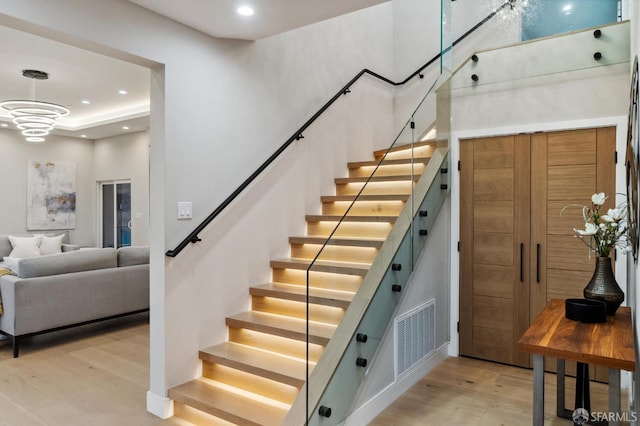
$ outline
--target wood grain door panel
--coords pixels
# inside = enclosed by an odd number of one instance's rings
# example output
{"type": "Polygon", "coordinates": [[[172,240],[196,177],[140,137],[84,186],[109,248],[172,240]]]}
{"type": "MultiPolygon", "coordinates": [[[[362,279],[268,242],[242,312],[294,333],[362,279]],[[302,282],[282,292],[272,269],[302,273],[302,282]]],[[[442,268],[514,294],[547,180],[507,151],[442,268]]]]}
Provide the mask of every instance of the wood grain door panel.
{"type": "Polygon", "coordinates": [[[492,233],[474,233],[474,263],[494,265],[513,266],[514,262],[514,244],[513,235],[492,233]]]}
{"type": "Polygon", "coordinates": [[[514,270],[511,266],[491,265],[476,263],[473,269],[473,294],[477,296],[487,296],[507,299],[511,299],[513,295],[513,284],[516,280],[516,275],[514,270]]]}
{"type": "MultiPolygon", "coordinates": [[[[465,140],[460,143],[461,170],[460,249],[460,354],[523,366],[530,366],[529,356],[515,351],[515,343],[531,322],[551,298],[579,298],[594,269],[594,260],[589,258],[588,248],[574,236],[573,228],[582,229],[584,225],[581,208],[562,209],[569,204],[591,205],[591,194],[599,191],[613,196],[615,188],[615,127],[515,135],[465,140]]],[[[592,375],[606,379],[603,369],[592,369],[592,375]]],[[[613,200],[607,200],[606,208],[614,205],[613,200]]]]}
{"type": "Polygon", "coordinates": [[[513,136],[505,136],[501,137],[497,137],[477,139],[474,140],[475,148],[473,159],[473,167],[476,171],[484,169],[494,169],[513,168],[515,164],[514,152],[515,154],[514,140],[513,136]]]}
{"type": "Polygon", "coordinates": [[[473,335],[473,353],[469,355],[479,358],[509,364],[514,364],[514,353],[515,349],[512,343],[513,339],[513,332],[490,328],[476,327],[472,327],[473,335]]]}
{"type": "Polygon", "coordinates": [[[514,196],[514,168],[506,168],[504,169],[484,169],[476,170],[473,177],[474,181],[474,186],[473,191],[474,197],[474,201],[486,201],[513,200],[514,196]]]}
{"type": "Polygon", "coordinates": [[[528,358],[516,353],[515,344],[522,327],[522,312],[515,309],[521,296],[519,285],[523,285],[520,280],[521,256],[520,245],[526,243],[522,239],[522,222],[528,222],[528,205],[524,216],[518,209],[522,209],[517,199],[519,193],[528,191],[528,169],[523,180],[518,173],[522,169],[519,151],[528,149],[528,144],[519,140],[519,136],[503,137],[465,141],[461,142],[461,186],[465,189],[461,196],[461,281],[460,350],[462,354],[511,364],[528,365],[528,358]]]}
{"type": "Polygon", "coordinates": [[[502,298],[474,295],[473,304],[472,308],[474,313],[473,322],[473,327],[480,327],[489,328],[506,331],[513,331],[513,300],[510,298],[502,298]]]}
{"type": "Polygon", "coordinates": [[[548,168],[547,173],[548,181],[547,185],[548,189],[548,200],[559,200],[564,201],[573,199],[590,201],[596,187],[595,163],[586,165],[556,166],[548,168]]]}
{"type": "Polygon", "coordinates": [[[582,129],[557,132],[550,132],[547,139],[548,145],[548,153],[549,157],[548,164],[550,167],[564,165],[572,165],[595,164],[597,156],[597,129],[582,129]]]}
{"type": "Polygon", "coordinates": [[[474,223],[474,231],[480,233],[498,233],[513,234],[514,230],[514,200],[495,200],[493,201],[474,201],[474,213],[473,217],[474,223]]]}

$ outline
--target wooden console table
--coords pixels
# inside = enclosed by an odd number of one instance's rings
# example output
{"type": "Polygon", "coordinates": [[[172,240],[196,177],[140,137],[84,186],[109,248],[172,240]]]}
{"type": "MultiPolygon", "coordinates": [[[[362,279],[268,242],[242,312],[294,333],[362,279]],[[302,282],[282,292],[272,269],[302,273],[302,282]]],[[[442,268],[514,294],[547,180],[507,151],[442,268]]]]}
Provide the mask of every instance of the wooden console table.
{"type": "MultiPolygon", "coordinates": [[[[607,317],[607,323],[591,324],[577,322],[565,318],[564,300],[556,299],[550,301],[543,311],[536,318],[517,344],[519,350],[533,354],[534,369],[533,426],[543,426],[544,420],[544,355],[558,359],[557,390],[557,415],[565,418],[568,410],[564,409],[564,368],[565,360],[575,361],[580,363],[604,366],[609,368],[609,411],[619,413],[621,408],[620,399],[620,370],[634,371],[635,363],[633,331],[630,308],[621,306],[614,317],[607,317]]],[[[610,425],[619,425],[618,421],[611,421],[610,425]]]]}

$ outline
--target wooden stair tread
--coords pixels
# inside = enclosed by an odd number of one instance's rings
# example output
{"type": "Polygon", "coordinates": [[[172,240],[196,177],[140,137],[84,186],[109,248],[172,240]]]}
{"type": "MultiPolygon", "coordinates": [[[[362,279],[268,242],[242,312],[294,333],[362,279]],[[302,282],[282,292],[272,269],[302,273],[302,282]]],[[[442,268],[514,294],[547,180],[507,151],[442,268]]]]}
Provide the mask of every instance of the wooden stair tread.
{"type": "MultiPolygon", "coordinates": [[[[321,260],[317,259],[314,263],[311,269],[313,271],[365,276],[370,267],[370,264],[353,262],[345,262],[330,260],[321,260]]],[[[288,258],[286,259],[281,259],[271,260],[271,267],[279,268],[300,269],[307,270],[312,263],[312,259],[296,258],[288,258]]]]}
{"type": "Polygon", "coordinates": [[[419,174],[415,174],[413,175],[399,175],[379,176],[367,177],[369,176],[353,177],[348,177],[338,178],[334,179],[336,184],[361,183],[370,182],[368,183],[385,182],[398,182],[409,181],[413,180],[416,181],[420,179],[421,175],[419,174]]]}
{"type": "Polygon", "coordinates": [[[431,157],[414,157],[413,159],[409,158],[395,159],[386,159],[381,162],[378,160],[365,161],[355,162],[348,162],[348,169],[356,169],[361,167],[365,167],[376,166],[379,164],[382,166],[391,165],[407,165],[413,163],[421,163],[423,164],[428,163],[431,157]]]}
{"type": "Polygon", "coordinates": [[[397,216],[389,216],[350,215],[345,216],[337,215],[306,215],[305,219],[309,222],[330,221],[336,222],[341,220],[344,222],[382,222],[393,223],[397,220],[397,216]]]}
{"type": "MultiPolygon", "coordinates": [[[[305,286],[280,283],[267,283],[262,285],[249,288],[251,295],[259,296],[272,297],[306,303],[307,290],[305,286]]],[[[354,297],[353,293],[328,289],[309,287],[309,302],[315,304],[338,307],[346,309],[354,297]]]]}
{"type": "Polygon", "coordinates": [[[375,202],[386,201],[405,201],[409,199],[410,194],[362,194],[358,196],[354,195],[343,195],[321,196],[321,202],[328,202],[345,201],[349,202],[358,201],[371,201],[375,202]]]}
{"type": "Polygon", "coordinates": [[[435,145],[435,142],[432,140],[428,140],[426,141],[417,141],[411,144],[399,145],[394,147],[390,149],[383,149],[374,151],[374,156],[378,157],[384,155],[388,152],[396,152],[405,150],[409,150],[412,148],[416,148],[431,145],[435,145]]]}
{"type": "Polygon", "coordinates": [[[223,365],[283,383],[300,388],[306,382],[306,366],[304,360],[296,360],[290,357],[281,356],[273,353],[230,342],[226,342],[200,351],[199,355],[202,360],[223,365]]]}
{"type": "Polygon", "coordinates": [[[216,382],[205,378],[198,378],[169,390],[169,397],[180,403],[184,404],[236,424],[248,425],[280,426],[289,411],[284,408],[282,403],[273,405],[241,395],[215,385],[216,382]]]}
{"type": "MultiPolygon", "coordinates": [[[[301,319],[270,314],[257,311],[248,311],[239,314],[227,317],[226,320],[227,325],[240,328],[246,328],[265,333],[278,335],[284,337],[302,341],[306,341],[306,321],[301,319]]],[[[329,340],[336,328],[335,325],[326,324],[313,322],[309,322],[309,342],[324,345],[328,344],[329,340]]]]}
{"type": "Polygon", "coordinates": [[[310,235],[308,236],[290,237],[289,240],[290,244],[319,244],[321,245],[327,243],[327,245],[344,246],[373,247],[378,248],[382,247],[385,239],[381,238],[355,237],[333,236],[328,242],[326,236],[316,236],[310,235]]]}

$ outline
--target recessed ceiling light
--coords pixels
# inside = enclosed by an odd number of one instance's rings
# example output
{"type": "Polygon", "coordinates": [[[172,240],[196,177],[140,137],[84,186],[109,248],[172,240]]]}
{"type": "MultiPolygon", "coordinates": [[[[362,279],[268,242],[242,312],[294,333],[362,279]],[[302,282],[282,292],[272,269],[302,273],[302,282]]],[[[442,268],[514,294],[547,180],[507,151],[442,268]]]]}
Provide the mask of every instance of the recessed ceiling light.
{"type": "Polygon", "coordinates": [[[87,105],[91,103],[89,100],[82,100],[81,103],[87,105]]]}
{"type": "Polygon", "coordinates": [[[127,90],[122,89],[118,91],[119,94],[124,95],[128,94],[127,90]]]}
{"type": "Polygon", "coordinates": [[[123,126],[122,129],[125,130],[129,130],[129,127],[127,126],[123,126]]]}
{"type": "Polygon", "coordinates": [[[571,3],[568,3],[564,5],[562,9],[564,13],[565,12],[570,12],[572,10],[573,6],[571,3]]]}
{"type": "Polygon", "coordinates": [[[83,134],[80,136],[83,138],[87,138],[87,135],[83,134]]]}
{"type": "Polygon", "coordinates": [[[8,127],[8,124],[4,123],[2,123],[1,122],[0,127],[8,127]]]}
{"type": "Polygon", "coordinates": [[[243,16],[250,16],[254,14],[254,9],[248,6],[242,6],[237,9],[237,13],[243,16]]]}

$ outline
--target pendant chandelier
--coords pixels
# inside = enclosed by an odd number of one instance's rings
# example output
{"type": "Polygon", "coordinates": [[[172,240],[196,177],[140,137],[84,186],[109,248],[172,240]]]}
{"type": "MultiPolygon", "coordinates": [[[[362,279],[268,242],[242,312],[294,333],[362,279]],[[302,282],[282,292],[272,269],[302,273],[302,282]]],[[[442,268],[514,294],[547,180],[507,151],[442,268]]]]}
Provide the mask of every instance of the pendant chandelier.
{"type": "Polygon", "coordinates": [[[48,73],[36,70],[23,70],[22,76],[32,79],[31,86],[31,100],[9,100],[0,102],[0,107],[6,110],[12,118],[18,129],[20,129],[28,142],[45,142],[44,136],[47,136],[53,128],[59,118],[68,115],[70,111],[66,107],[53,103],[35,100],[35,86],[36,80],[44,80],[48,79],[48,73]]]}

